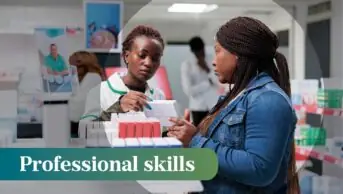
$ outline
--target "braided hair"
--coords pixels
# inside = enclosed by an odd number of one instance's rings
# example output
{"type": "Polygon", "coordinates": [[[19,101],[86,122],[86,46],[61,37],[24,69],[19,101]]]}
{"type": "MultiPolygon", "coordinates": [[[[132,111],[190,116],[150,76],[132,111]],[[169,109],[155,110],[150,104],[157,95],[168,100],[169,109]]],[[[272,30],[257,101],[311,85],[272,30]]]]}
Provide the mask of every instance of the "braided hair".
{"type": "MultiPolygon", "coordinates": [[[[216,35],[216,40],[222,47],[238,56],[236,68],[231,78],[230,83],[234,83],[233,88],[229,87],[229,91],[224,100],[217,104],[211,112],[199,125],[200,133],[205,135],[210,124],[221,109],[246,88],[252,79],[259,73],[264,72],[271,76],[273,79],[285,93],[289,96],[291,95],[290,86],[290,80],[288,66],[286,58],[280,53],[276,51],[279,45],[277,36],[264,24],[260,21],[249,17],[236,17],[220,27],[216,35]],[[275,58],[276,64],[273,62],[275,58]]],[[[293,152],[288,171],[288,193],[293,194],[300,194],[298,180],[298,176],[296,175],[295,158],[294,154],[295,146],[293,146],[293,152]]]]}

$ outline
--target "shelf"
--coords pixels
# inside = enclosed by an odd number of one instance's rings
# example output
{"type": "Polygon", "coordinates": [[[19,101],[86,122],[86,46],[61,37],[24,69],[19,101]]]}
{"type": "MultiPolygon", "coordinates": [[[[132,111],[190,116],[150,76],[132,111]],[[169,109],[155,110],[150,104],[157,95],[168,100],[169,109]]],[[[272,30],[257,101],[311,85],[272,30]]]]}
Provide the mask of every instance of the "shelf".
{"type": "Polygon", "coordinates": [[[298,111],[302,111],[313,114],[324,115],[335,116],[339,116],[343,117],[343,109],[324,108],[320,108],[315,106],[297,105],[293,105],[294,109],[298,111]]]}
{"type": "Polygon", "coordinates": [[[311,157],[316,159],[321,160],[328,163],[340,166],[342,169],[343,167],[343,159],[337,157],[329,153],[324,149],[320,149],[312,147],[297,146],[296,148],[297,160],[302,160],[305,158],[311,157]]]}

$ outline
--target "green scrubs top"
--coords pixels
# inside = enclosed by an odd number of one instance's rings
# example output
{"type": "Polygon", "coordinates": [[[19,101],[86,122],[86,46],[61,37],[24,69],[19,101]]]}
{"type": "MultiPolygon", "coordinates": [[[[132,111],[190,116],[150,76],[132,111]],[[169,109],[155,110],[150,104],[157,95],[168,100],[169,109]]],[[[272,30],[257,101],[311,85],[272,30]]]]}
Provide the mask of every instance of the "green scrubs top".
{"type": "Polygon", "coordinates": [[[51,55],[49,55],[45,57],[45,66],[50,69],[52,70],[50,71],[58,72],[62,72],[66,70],[67,70],[67,66],[62,56],[60,55],[58,55],[56,59],[51,55]]]}

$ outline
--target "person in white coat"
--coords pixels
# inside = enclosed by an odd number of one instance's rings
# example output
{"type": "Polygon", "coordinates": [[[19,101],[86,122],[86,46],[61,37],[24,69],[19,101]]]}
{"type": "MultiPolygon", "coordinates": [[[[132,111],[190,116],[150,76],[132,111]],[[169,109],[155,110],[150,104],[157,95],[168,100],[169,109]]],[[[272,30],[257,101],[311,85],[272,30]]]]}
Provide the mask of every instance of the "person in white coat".
{"type": "Polygon", "coordinates": [[[76,91],[76,92],[72,94],[71,98],[69,101],[69,106],[71,125],[71,132],[72,136],[77,136],[78,132],[78,125],[79,121],[85,110],[85,106],[86,100],[87,95],[90,90],[101,83],[104,78],[101,68],[98,64],[97,57],[92,53],[84,51],[77,51],[71,55],[69,59],[69,63],[77,68],[77,73],[79,81],[79,86],[76,91]]]}
{"type": "Polygon", "coordinates": [[[124,75],[120,75],[119,73],[115,73],[108,78],[108,80],[104,81],[99,85],[94,88],[88,93],[85,112],[82,118],[84,120],[110,121],[112,113],[125,113],[131,111],[141,111],[145,108],[151,108],[148,104],[148,100],[165,100],[165,95],[159,88],[154,88],[148,85],[147,81],[153,77],[159,67],[164,48],[164,42],[162,37],[158,31],[148,26],[136,26],[127,36],[122,45],[122,57],[127,67],[127,73],[124,75]]]}
{"type": "Polygon", "coordinates": [[[204,41],[200,37],[196,37],[191,38],[189,42],[190,49],[193,54],[194,55],[187,60],[181,65],[181,80],[182,88],[184,92],[189,98],[189,109],[191,112],[191,116],[193,124],[197,126],[213,107],[216,104],[219,97],[219,93],[220,85],[213,71],[211,61],[211,57],[206,54],[204,41]]]}

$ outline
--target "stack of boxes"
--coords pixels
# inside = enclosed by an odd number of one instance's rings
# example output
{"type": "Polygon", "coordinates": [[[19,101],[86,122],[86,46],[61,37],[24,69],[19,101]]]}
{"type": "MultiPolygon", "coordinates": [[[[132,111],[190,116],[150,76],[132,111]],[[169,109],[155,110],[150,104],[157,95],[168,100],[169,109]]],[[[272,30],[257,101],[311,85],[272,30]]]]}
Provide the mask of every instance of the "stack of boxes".
{"type": "Polygon", "coordinates": [[[119,131],[119,138],[136,138],[147,137],[145,138],[161,137],[161,128],[160,121],[156,119],[148,119],[146,120],[140,120],[136,121],[128,120],[120,120],[118,121],[119,131]]]}
{"type": "Polygon", "coordinates": [[[317,94],[317,101],[318,107],[327,108],[335,108],[339,109],[342,108],[343,92],[343,90],[339,89],[320,89],[317,94]]]}
{"type": "Polygon", "coordinates": [[[326,140],[327,134],[326,136],[326,131],[324,128],[320,128],[314,127],[308,125],[304,125],[300,127],[299,126],[300,132],[299,132],[301,137],[296,139],[296,144],[300,146],[325,146],[326,144],[326,140]]]}
{"type": "Polygon", "coordinates": [[[338,109],[342,108],[343,89],[343,86],[340,78],[321,78],[321,88],[318,90],[317,95],[317,99],[318,107],[325,108],[334,108],[332,109],[338,108],[338,109]]]}
{"type": "Polygon", "coordinates": [[[182,143],[178,140],[175,138],[163,138],[160,137],[156,138],[117,138],[113,139],[112,143],[111,143],[113,148],[180,148],[182,147],[182,143]]]}
{"type": "Polygon", "coordinates": [[[102,147],[106,148],[110,147],[115,148],[178,148],[182,147],[182,143],[175,138],[162,138],[162,126],[159,120],[155,118],[146,118],[145,116],[139,115],[139,112],[134,114],[128,114],[116,117],[112,116],[112,121],[108,122],[95,122],[89,123],[85,126],[86,130],[85,134],[80,136],[84,136],[86,140],[86,147],[91,148],[97,148],[102,147]]]}
{"type": "Polygon", "coordinates": [[[316,98],[318,90],[319,85],[319,81],[314,79],[312,79],[307,80],[291,80],[292,102],[293,105],[298,105],[315,106],[316,104],[316,98]]]}

